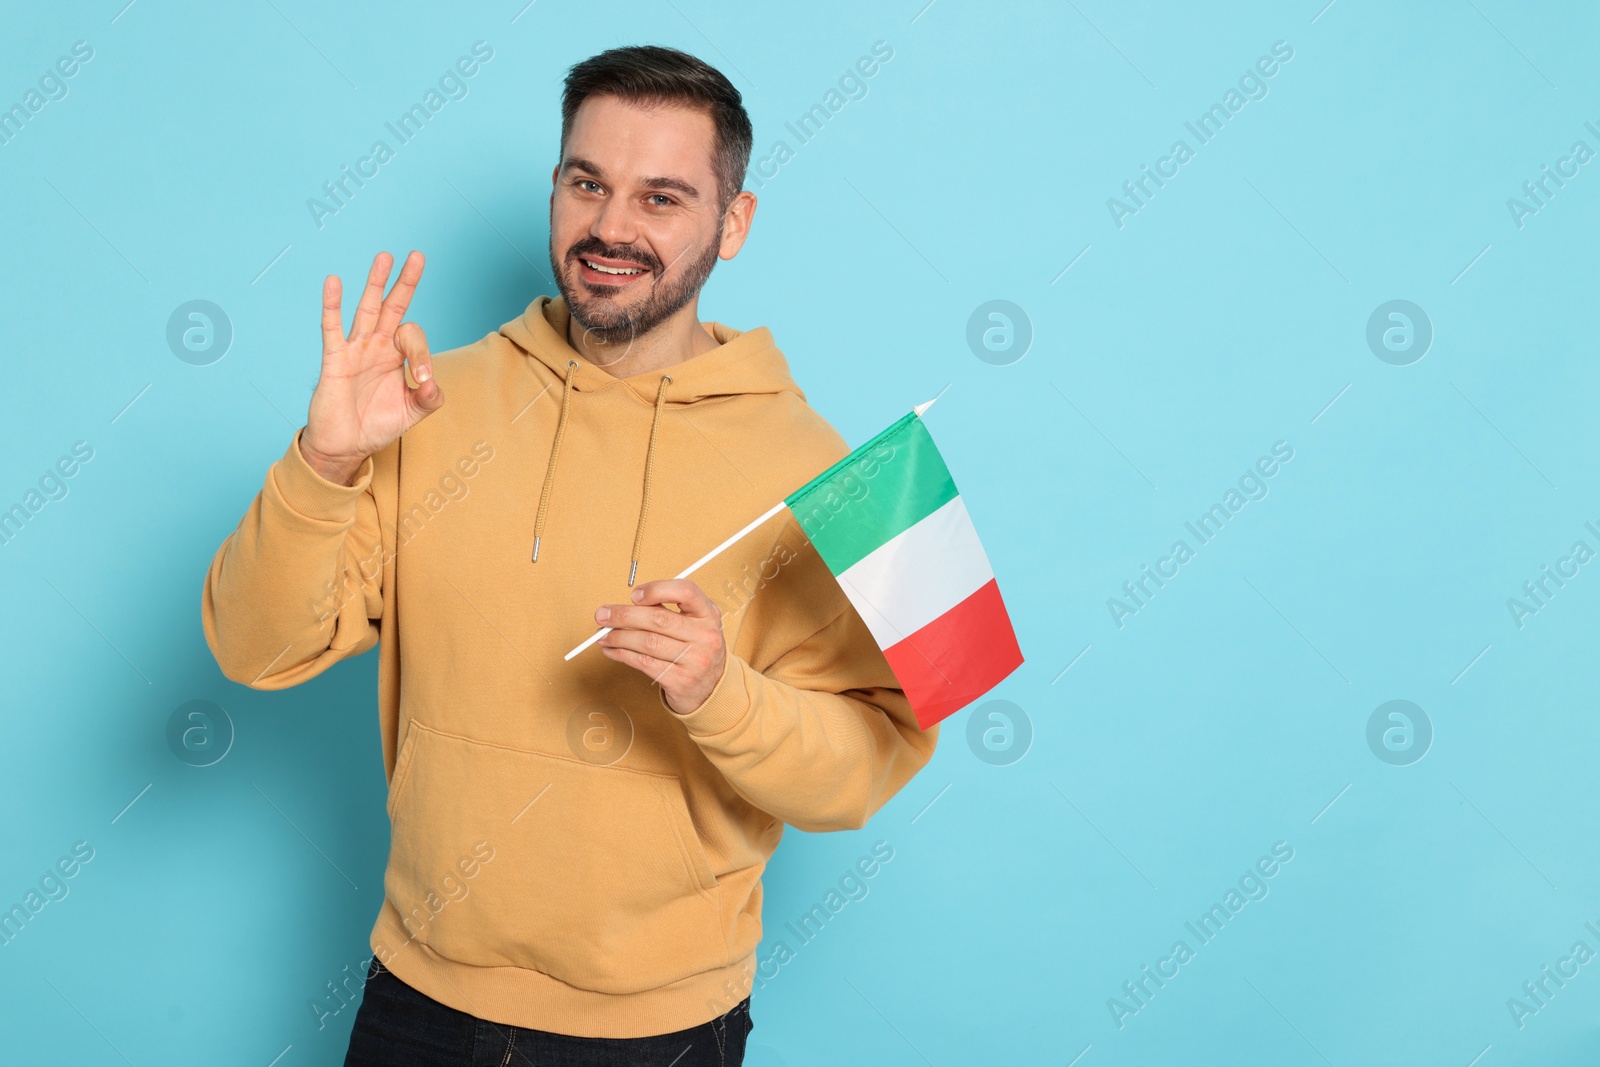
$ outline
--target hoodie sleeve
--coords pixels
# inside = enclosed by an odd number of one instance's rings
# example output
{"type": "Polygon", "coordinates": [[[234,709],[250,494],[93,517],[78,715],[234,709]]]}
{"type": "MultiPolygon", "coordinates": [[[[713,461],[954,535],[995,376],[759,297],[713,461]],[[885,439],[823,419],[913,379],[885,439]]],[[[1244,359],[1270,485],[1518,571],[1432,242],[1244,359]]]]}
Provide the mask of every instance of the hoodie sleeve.
{"type": "Polygon", "coordinates": [[[865,624],[847,602],[840,613],[761,672],[729,648],[722,677],[708,698],[695,710],[678,716],[707,757],[747,801],[798,829],[814,832],[860,828],[928,762],[937,743],[938,725],[921,730],[908,701],[865,624]]]}
{"type": "Polygon", "coordinates": [[[365,459],[352,486],[337,485],[313,471],[300,452],[301,429],[267,473],[264,484],[235,530],[224,541],[211,562],[202,594],[202,622],[207,644],[226,678],[257,689],[279,690],[312,678],[339,660],[362,653],[377,644],[382,610],[382,545],[377,505],[372,490],[374,459],[365,459]]]}

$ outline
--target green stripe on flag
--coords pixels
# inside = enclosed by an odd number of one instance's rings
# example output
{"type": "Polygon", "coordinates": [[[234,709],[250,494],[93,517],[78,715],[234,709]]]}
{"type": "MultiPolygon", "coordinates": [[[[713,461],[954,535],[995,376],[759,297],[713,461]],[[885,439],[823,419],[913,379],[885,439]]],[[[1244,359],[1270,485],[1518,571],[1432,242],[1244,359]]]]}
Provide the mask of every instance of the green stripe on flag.
{"type": "Polygon", "coordinates": [[[950,473],[920,418],[913,411],[840,460],[784,500],[832,573],[839,575],[876,548],[906,530],[958,495],[950,473]]]}

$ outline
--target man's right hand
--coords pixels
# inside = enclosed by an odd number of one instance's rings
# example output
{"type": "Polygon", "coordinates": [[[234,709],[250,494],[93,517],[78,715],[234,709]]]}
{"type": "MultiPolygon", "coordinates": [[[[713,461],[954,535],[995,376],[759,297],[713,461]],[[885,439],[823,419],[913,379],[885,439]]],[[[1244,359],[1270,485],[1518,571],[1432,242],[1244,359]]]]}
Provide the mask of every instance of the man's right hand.
{"type": "Polygon", "coordinates": [[[386,299],[382,290],[394,262],[387,251],[376,255],[347,337],[342,330],[340,278],[330,274],[324,281],[322,322],[323,354],[319,379],[310,402],[307,426],[300,438],[300,450],[309,465],[326,480],[349,486],[366,458],[385,447],[443,404],[443,393],[435,381],[424,331],[414,322],[402,322],[424,267],[424,255],[412,250],[386,299]],[[407,385],[404,367],[409,363],[417,388],[407,385]]]}

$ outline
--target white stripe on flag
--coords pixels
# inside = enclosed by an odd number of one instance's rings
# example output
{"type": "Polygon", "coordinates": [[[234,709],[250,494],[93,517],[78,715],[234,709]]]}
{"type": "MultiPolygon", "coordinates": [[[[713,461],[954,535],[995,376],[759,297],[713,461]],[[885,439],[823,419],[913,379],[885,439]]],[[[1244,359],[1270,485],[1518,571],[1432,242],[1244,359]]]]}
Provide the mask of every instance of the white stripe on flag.
{"type": "Polygon", "coordinates": [[[894,538],[881,545],[837,577],[841,586],[881,648],[886,649],[949,611],[993,578],[993,573],[961,497],[957,496],[894,538]]]}

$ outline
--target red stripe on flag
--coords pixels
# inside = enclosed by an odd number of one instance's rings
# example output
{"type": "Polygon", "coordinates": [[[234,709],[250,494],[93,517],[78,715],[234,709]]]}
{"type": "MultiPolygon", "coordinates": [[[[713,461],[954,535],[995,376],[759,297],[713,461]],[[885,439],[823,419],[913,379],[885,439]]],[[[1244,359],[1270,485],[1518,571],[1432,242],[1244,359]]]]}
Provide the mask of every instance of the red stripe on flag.
{"type": "Polygon", "coordinates": [[[1012,673],[1024,661],[996,581],[992,579],[958,605],[883,651],[924,730],[975,701],[1012,673]]]}

